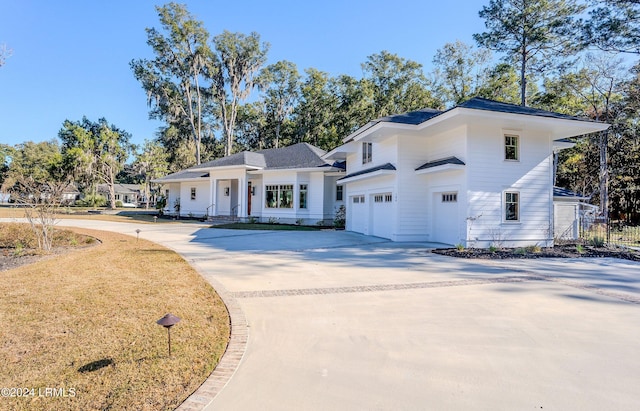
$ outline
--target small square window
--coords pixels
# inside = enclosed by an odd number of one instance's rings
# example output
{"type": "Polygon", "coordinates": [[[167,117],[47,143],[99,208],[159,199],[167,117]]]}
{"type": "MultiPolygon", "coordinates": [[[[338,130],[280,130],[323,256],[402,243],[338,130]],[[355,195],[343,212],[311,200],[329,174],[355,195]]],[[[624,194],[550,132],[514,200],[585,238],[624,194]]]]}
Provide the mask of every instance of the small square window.
{"type": "Polygon", "coordinates": [[[515,161],[519,160],[519,137],[514,135],[505,135],[505,160],[510,160],[515,161]]]}
{"type": "Polygon", "coordinates": [[[190,190],[190,199],[192,200],[196,200],[196,189],[195,187],[191,187],[190,190]]]}
{"type": "Polygon", "coordinates": [[[505,221],[512,221],[516,222],[520,220],[519,217],[519,192],[505,192],[505,221]]]}

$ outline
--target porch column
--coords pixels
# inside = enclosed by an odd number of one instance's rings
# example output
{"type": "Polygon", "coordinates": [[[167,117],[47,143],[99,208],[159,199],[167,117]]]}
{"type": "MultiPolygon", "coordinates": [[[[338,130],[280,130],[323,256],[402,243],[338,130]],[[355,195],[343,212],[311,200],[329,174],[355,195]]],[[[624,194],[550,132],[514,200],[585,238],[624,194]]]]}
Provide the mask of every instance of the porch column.
{"type": "Polygon", "coordinates": [[[217,214],[217,191],[218,179],[213,179],[212,181],[212,185],[210,199],[210,207],[212,204],[211,211],[211,216],[216,216],[217,214]]]}
{"type": "Polygon", "coordinates": [[[245,199],[247,187],[245,186],[246,182],[246,178],[238,178],[238,200],[239,206],[238,213],[237,217],[246,217],[246,213],[247,207],[245,199]]]}

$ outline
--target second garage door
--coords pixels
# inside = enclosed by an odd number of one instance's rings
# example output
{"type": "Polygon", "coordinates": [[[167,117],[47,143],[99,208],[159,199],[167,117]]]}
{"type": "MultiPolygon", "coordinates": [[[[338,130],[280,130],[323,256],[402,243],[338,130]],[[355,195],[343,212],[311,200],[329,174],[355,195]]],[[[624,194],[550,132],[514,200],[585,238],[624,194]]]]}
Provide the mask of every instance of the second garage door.
{"type": "Polygon", "coordinates": [[[393,197],[392,193],[378,193],[371,196],[372,212],[372,219],[371,223],[372,231],[372,235],[384,238],[389,238],[390,240],[392,236],[393,220],[393,197]]]}

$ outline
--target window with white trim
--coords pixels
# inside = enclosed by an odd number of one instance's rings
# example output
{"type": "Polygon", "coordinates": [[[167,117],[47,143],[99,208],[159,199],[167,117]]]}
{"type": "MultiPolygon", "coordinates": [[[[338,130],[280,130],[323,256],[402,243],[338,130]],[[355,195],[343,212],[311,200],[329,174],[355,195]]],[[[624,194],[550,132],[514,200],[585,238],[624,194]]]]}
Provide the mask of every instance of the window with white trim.
{"type": "Polygon", "coordinates": [[[520,221],[519,214],[519,192],[504,192],[504,199],[505,205],[504,209],[505,211],[504,220],[508,222],[515,222],[520,221]]]}
{"type": "Polygon", "coordinates": [[[265,185],[265,202],[266,208],[293,208],[293,185],[265,185]]]}
{"type": "Polygon", "coordinates": [[[352,202],[355,204],[361,203],[365,203],[365,199],[364,195],[360,195],[358,196],[353,196],[352,198],[352,202]]]}
{"type": "Polygon", "coordinates": [[[505,160],[515,161],[519,161],[519,136],[513,135],[505,135],[505,160]]]}
{"type": "Polygon", "coordinates": [[[307,207],[307,193],[308,185],[306,184],[300,184],[299,187],[299,208],[302,209],[306,209],[307,207]]]}
{"type": "Polygon", "coordinates": [[[392,202],[392,194],[385,194],[385,198],[384,201],[387,202],[392,202]]]}
{"type": "Polygon", "coordinates": [[[372,143],[370,142],[363,142],[362,145],[362,164],[364,164],[368,163],[372,161],[372,143]]]}
{"type": "Polygon", "coordinates": [[[337,187],[336,185],[336,201],[343,201],[343,194],[344,192],[343,187],[342,185],[338,185],[337,187]]]}
{"type": "Polygon", "coordinates": [[[195,187],[191,187],[190,190],[190,199],[192,200],[196,200],[196,189],[195,187]]]}

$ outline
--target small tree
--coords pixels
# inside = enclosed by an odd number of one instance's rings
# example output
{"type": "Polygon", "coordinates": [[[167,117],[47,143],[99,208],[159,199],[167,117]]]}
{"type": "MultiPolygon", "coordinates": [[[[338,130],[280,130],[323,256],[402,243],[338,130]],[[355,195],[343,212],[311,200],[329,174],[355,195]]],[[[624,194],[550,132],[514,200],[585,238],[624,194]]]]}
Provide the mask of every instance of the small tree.
{"type": "Polygon", "coordinates": [[[39,182],[30,177],[20,176],[12,190],[12,195],[18,203],[25,207],[25,215],[37,239],[39,249],[48,252],[52,249],[53,235],[53,231],[54,227],[57,222],[56,216],[59,209],[63,202],[63,195],[64,189],[68,186],[69,182],[39,182]]]}

